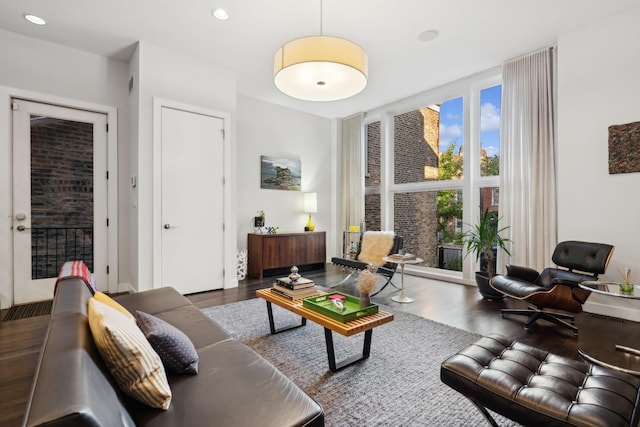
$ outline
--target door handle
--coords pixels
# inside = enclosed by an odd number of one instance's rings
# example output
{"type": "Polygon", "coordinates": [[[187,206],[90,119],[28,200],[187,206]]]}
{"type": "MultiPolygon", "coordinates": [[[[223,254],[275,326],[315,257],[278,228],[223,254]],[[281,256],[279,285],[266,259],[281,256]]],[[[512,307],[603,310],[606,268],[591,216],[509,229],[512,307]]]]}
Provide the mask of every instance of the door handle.
{"type": "Polygon", "coordinates": [[[17,228],[18,231],[24,231],[28,229],[31,229],[31,227],[26,227],[23,225],[18,225],[17,228]]]}
{"type": "Polygon", "coordinates": [[[177,226],[173,226],[167,223],[163,225],[163,228],[168,230],[169,229],[173,228],[177,228],[177,226]]]}

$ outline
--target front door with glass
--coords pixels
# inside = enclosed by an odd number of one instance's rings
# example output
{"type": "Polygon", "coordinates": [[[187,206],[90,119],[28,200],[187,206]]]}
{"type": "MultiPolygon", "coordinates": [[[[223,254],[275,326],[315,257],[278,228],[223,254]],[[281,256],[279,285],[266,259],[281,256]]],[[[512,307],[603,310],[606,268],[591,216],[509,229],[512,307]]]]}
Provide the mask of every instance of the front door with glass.
{"type": "Polygon", "coordinates": [[[22,100],[13,100],[13,240],[14,304],[52,299],[52,292],[59,269],[65,261],[79,259],[84,261],[94,273],[98,282],[106,285],[107,235],[107,116],[103,114],[22,100]]]}

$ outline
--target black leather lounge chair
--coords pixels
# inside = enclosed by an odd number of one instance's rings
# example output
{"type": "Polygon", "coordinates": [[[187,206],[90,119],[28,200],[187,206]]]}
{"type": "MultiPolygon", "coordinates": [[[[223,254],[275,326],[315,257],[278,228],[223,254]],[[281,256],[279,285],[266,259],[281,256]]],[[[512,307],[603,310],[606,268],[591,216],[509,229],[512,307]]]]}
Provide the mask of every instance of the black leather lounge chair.
{"type": "MultiPolygon", "coordinates": [[[[342,283],[350,278],[352,273],[365,270],[369,264],[369,263],[358,260],[362,251],[363,235],[361,235],[358,247],[359,249],[355,259],[337,257],[333,257],[331,261],[334,264],[350,271],[350,274],[341,283],[342,283]]],[[[397,289],[400,289],[391,282],[392,278],[396,271],[398,264],[394,263],[386,263],[378,267],[377,272],[387,280],[379,290],[369,296],[375,296],[383,290],[390,284],[397,289]]],[[[403,238],[395,233],[392,247],[388,254],[388,255],[396,253],[403,248],[403,238]]]]}
{"type": "Polygon", "coordinates": [[[576,241],[564,241],[557,245],[552,256],[552,260],[559,268],[546,268],[540,273],[530,268],[512,265],[507,265],[507,276],[493,276],[490,284],[494,289],[512,298],[525,301],[535,306],[527,309],[505,309],[501,310],[502,317],[506,314],[524,315],[528,317],[525,326],[525,331],[540,318],[572,330],[577,336],[578,330],[574,323],[574,315],[544,311],[545,307],[575,313],[582,312],[582,306],[590,295],[590,291],[579,287],[580,282],[585,281],[596,280],[599,275],[605,272],[614,249],[613,245],[576,241]]]}

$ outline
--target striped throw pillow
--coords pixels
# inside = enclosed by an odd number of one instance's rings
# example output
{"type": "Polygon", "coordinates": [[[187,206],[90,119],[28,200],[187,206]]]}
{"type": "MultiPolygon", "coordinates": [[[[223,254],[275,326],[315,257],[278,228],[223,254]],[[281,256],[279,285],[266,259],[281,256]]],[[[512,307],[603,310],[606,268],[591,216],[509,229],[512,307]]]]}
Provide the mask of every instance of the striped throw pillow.
{"type": "Polygon", "coordinates": [[[135,320],[135,318],[127,309],[107,295],[98,291],[94,293],[93,297],[97,300],[114,308],[122,313],[131,320],[135,320]]]}
{"type": "Polygon", "coordinates": [[[100,353],[116,382],[122,391],[139,401],[151,407],[168,410],[172,396],[164,368],[158,355],[149,344],[144,335],[135,322],[116,309],[91,297],[88,308],[90,329],[95,343],[100,353]]]}

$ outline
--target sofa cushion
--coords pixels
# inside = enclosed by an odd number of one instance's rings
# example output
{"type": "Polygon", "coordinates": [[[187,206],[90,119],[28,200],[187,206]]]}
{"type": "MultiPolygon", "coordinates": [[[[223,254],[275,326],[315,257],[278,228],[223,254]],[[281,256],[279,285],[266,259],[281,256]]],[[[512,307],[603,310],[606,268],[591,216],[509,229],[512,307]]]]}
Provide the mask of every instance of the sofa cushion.
{"type": "Polygon", "coordinates": [[[192,306],[191,302],[172,287],[163,287],[147,291],[131,293],[116,296],[113,298],[133,314],[136,311],[143,311],[150,314],[155,315],[162,312],[169,311],[182,307],[192,306]],[[151,299],[149,295],[153,296],[151,299]]]}
{"type": "Polygon", "coordinates": [[[197,350],[212,344],[232,339],[229,333],[200,310],[191,304],[191,302],[173,288],[165,287],[153,290],[118,296],[114,299],[131,312],[142,311],[153,315],[176,327],[187,335],[197,350]]]}
{"type": "Polygon", "coordinates": [[[189,338],[180,330],[172,325],[150,314],[137,310],[135,315],[138,325],[153,348],[159,355],[167,371],[178,374],[197,374],[199,357],[193,344],[189,338]]]}
{"type": "Polygon", "coordinates": [[[131,411],[137,426],[151,427],[216,425],[221,426],[252,426],[271,427],[294,426],[324,426],[324,417],[321,407],[301,389],[281,373],[267,361],[245,345],[235,340],[227,340],[199,350],[200,361],[199,374],[195,376],[171,375],[169,379],[173,394],[172,406],[159,417],[153,409],[138,404],[131,411]]]}
{"type": "Polygon", "coordinates": [[[100,353],[119,387],[130,396],[154,408],[167,409],[170,404],[172,395],[161,360],[146,339],[141,331],[132,319],[127,318],[124,314],[110,306],[92,298],[89,302],[89,323],[93,338],[100,353]]]}

